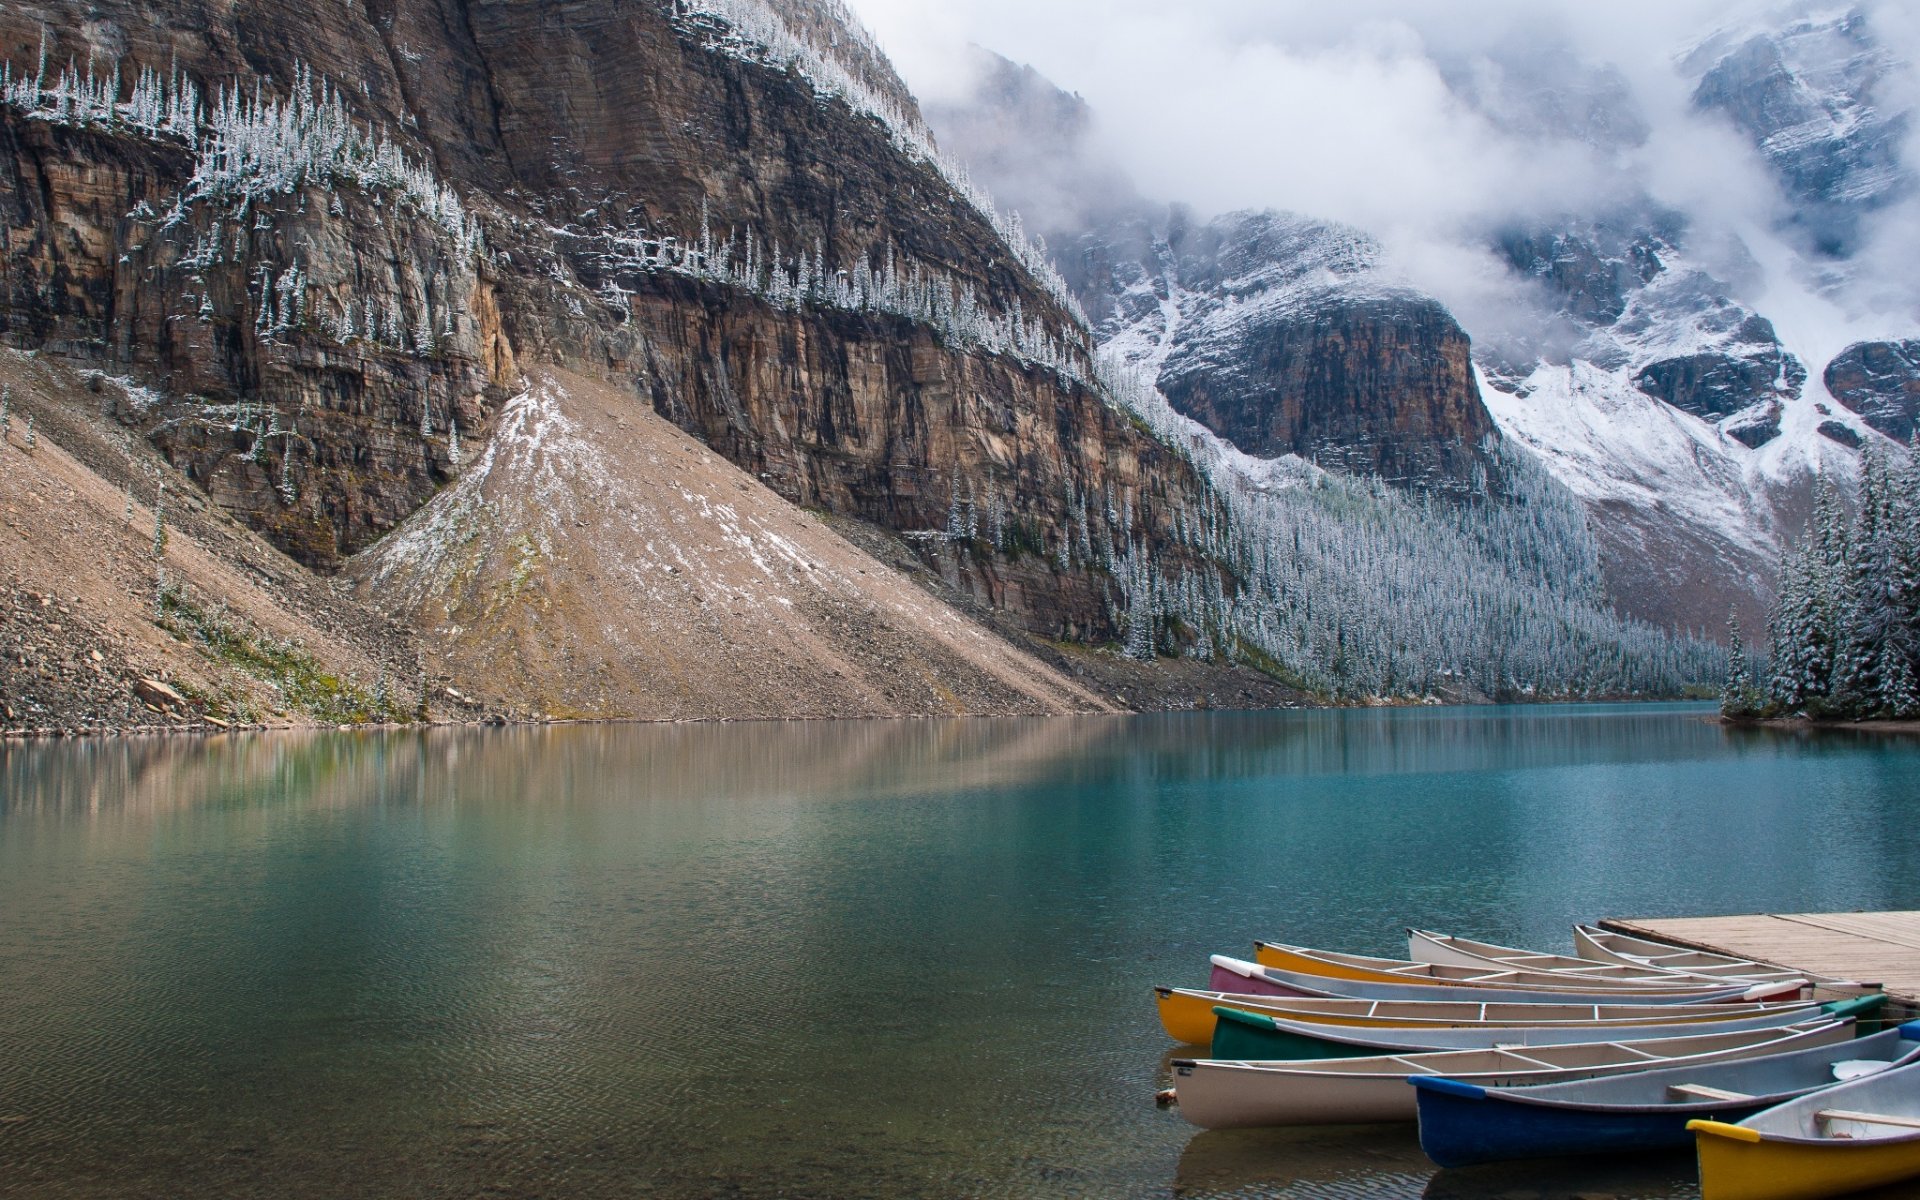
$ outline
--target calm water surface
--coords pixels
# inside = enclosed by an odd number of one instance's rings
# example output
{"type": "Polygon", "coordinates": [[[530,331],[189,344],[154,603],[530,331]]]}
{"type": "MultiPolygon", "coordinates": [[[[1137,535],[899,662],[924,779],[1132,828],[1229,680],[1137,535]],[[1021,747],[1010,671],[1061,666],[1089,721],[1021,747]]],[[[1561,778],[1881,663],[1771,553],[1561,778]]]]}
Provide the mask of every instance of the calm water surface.
{"type": "Polygon", "coordinates": [[[1152,1013],[1151,984],[1203,985],[1206,955],[1268,937],[1391,954],[1404,924],[1565,949],[1571,922],[1601,916],[1920,906],[1920,743],[1895,739],[1729,734],[1686,707],[1214,715],[1106,720],[574,729],[0,747],[0,1195],[12,1197],[1013,1197],[1118,1196],[1659,1197],[1692,1195],[1688,1161],[1435,1172],[1401,1129],[1201,1134],[1150,1102],[1170,1049],[1152,1013]]]}

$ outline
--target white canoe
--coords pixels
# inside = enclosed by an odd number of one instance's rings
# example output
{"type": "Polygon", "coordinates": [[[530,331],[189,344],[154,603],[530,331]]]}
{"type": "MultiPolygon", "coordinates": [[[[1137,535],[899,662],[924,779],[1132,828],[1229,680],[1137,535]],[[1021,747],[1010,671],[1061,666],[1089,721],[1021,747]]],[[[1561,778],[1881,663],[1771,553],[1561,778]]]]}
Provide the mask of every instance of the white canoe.
{"type": "Polygon", "coordinates": [[[1262,942],[1257,944],[1257,966],[1265,975],[1249,976],[1227,956],[1214,956],[1216,990],[1262,993],[1263,986],[1237,986],[1224,976],[1237,974],[1306,995],[1361,997],[1375,999],[1468,999],[1477,991],[1481,999],[1526,1002],[1549,1001],[1557,997],[1568,1002],[1674,1003],[1792,999],[1802,991],[1799,980],[1761,982],[1692,980],[1656,972],[1631,972],[1613,967],[1613,973],[1582,976],[1566,972],[1459,966],[1377,958],[1262,942]],[[1449,996],[1436,987],[1469,992],[1449,996]]]}
{"type": "Polygon", "coordinates": [[[1752,963],[1742,964],[1746,970],[1695,970],[1670,962],[1599,959],[1551,954],[1508,947],[1417,929],[1408,929],[1409,954],[1415,961],[1471,967],[1489,967],[1562,973],[1581,976],[1621,969],[1702,984],[1727,981],[1760,983],[1789,981],[1812,982],[1805,975],[1752,963]]]}
{"type": "Polygon", "coordinates": [[[1850,1040],[1855,1029],[1852,1021],[1824,1021],[1763,1030],[1713,1034],[1653,1041],[1528,1047],[1524,1051],[1498,1048],[1325,1060],[1258,1062],[1175,1060],[1173,1092],[1183,1118],[1206,1129],[1413,1121],[1417,1113],[1416,1092],[1407,1082],[1412,1076],[1440,1076],[1483,1086],[1517,1086],[1560,1082],[1637,1071],[1756,1057],[1850,1040]]]}
{"type": "MultiPolygon", "coordinates": [[[[1576,925],[1573,930],[1576,952],[1580,958],[1594,962],[1640,969],[1670,970],[1719,978],[1759,979],[1784,976],[1792,973],[1765,964],[1716,953],[1679,947],[1586,925],[1576,925]]],[[[1801,973],[1811,982],[1827,986],[1873,988],[1877,985],[1801,973]]]]}
{"type": "Polygon", "coordinates": [[[1870,1002],[1876,1005],[1884,999],[1876,996],[1863,1001],[1839,1002],[1817,1008],[1799,1005],[1763,1006],[1774,1010],[1726,1019],[1700,1018],[1682,1022],[1621,1024],[1567,1023],[1529,1026],[1515,1025],[1387,1027],[1363,1028],[1327,1025],[1270,1013],[1246,1013],[1249,1022],[1269,1022],[1276,1032],[1344,1048],[1355,1055],[1612,1042],[1664,1040],[1711,1034],[1775,1029],[1790,1025],[1857,1017],[1850,1009],[1870,1002]]]}

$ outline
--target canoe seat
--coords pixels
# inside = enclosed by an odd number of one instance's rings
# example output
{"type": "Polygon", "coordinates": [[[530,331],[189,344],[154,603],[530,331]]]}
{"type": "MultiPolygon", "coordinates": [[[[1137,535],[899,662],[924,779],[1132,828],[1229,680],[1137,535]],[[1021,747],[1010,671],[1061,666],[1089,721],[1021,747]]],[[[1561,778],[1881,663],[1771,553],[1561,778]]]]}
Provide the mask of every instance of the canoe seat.
{"type": "Polygon", "coordinates": [[[1679,1102],[1701,1101],[1745,1102],[1755,1099],[1754,1095],[1694,1084],[1671,1085],[1666,1089],[1668,1099],[1679,1102]]]}
{"type": "Polygon", "coordinates": [[[1836,1122],[1848,1122],[1879,1125],[1920,1130],[1920,1117],[1841,1110],[1820,1110],[1814,1116],[1816,1124],[1830,1124],[1836,1122]]]}
{"type": "Polygon", "coordinates": [[[1843,1082],[1882,1072],[1895,1066],[1894,1062],[1878,1060],[1849,1060],[1832,1064],[1832,1074],[1836,1081],[1843,1082]]]}

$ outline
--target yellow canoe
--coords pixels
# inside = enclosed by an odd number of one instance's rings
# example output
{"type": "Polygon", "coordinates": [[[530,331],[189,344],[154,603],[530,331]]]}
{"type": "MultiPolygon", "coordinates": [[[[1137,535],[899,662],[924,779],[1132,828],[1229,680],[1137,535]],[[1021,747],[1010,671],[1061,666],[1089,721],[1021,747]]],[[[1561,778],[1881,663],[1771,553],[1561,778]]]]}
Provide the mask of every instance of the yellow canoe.
{"type": "MultiPolygon", "coordinates": [[[[1770,1108],[1737,1124],[1694,1120],[1687,1127],[1695,1133],[1703,1200],[1822,1200],[1920,1177],[1920,1070],[1917,1064],[1876,1073],[1770,1108]]],[[[1904,1036],[1920,1041],[1920,1024],[1901,1028],[1904,1036]]]]}
{"type": "Polygon", "coordinates": [[[1881,1187],[1920,1176],[1920,1133],[1913,1140],[1889,1143],[1833,1141],[1824,1144],[1784,1143],[1771,1140],[1754,1129],[1697,1120],[1688,1125],[1695,1131],[1703,1200],[1818,1200],[1881,1187]]]}
{"type": "Polygon", "coordinates": [[[1811,1003],[1660,1005],[1608,1004],[1532,1004],[1449,1001],[1399,1001],[1293,998],[1162,987],[1155,989],[1158,1012],[1164,1028],[1173,1040],[1198,1046],[1211,1044],[1216,1020],[1213,1009],[1220,1006],[1321,1025],[1355,1028],[1489,1027],[1622,1026],[1685,1024],[1777,1017],[1783,1025],[1797,1014],[1810,1015],[1816,1010],[1811,1003]]]}

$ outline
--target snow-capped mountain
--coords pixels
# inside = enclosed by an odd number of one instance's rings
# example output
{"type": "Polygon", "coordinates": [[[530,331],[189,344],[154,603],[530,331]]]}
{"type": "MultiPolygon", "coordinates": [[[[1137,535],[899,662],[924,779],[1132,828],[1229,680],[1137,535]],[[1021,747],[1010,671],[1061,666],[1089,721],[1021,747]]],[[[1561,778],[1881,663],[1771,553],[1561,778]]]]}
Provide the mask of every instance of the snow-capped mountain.
{"type": "Polygon", "coordinates": [[[1681,68],[1699,77],[1692,99],[1697,108],[1724,115],[1761,153],[1791,203],[1786,217],[1819,253],[1842,259],[1859,250],[1860,220],[1910,194],[1915,179],[1901,152],[1910,131],[1910,113],[1883,95],[1904,66],[1879,43],[1866,15],[1856,10],[1800,17],[1780,27],[1721,31],[1684,57],[1681,68]]]}
{"type": "Polygon", "coordinates": [[[1393,246],[1330,215],[1239,212],[1204,220],[1111,183],[1118,171],[1090,134],[1096,115],[1031,72],[987,55],[971,98],[927,109],[938,135],[1009,205],[1050,218],[1039,222],[1105,345],[1148,371],[1175,406],[1252,455],[1293,455],[1441,495],[1486,486],[1484,442],[1495,435],[1527,448],[1587,506],[1604,550],[1609,594],[1623,610],[1681,628],[1720,629],[1730,608],[1753,620],[1766,608],[1780,551],[1803,525],[1815,476],[1853,477],[1864,448],[1912,437],[1920,400],[1920,316],[1871,253],[1913,194],[1908,112],[1896,102],[1912,69],[1882,46],[1867,15],[1850,9],[1717,32],[1672,55],[1692,137],[1746,145],[1778,195],[1746,198],[1764,220],[1705,217],[1660,200],[1657,180],[1637,176],[1654,128],[1622,74],[1566,49],[1510,48],[1435,60],[1455,98],[1511,137],[1577,147],[1618,168],[1625,182],[1586,210],[1520,218],[1492,212],[1459,235],[1496,277],[1498,301],[1452,310],[1406,271],[1393,246]],[[1097,204],[1060,204],[1087,180],[1102,180],[1097,204]],[[1008,130],[1018,130],[1018,162],[1006,150],[1008,130]]]}

